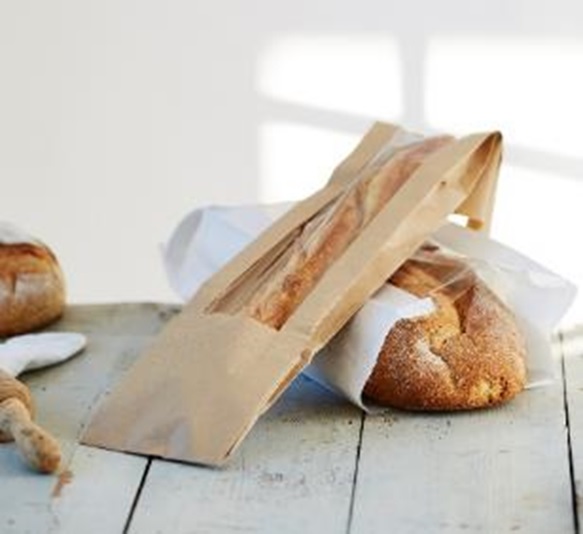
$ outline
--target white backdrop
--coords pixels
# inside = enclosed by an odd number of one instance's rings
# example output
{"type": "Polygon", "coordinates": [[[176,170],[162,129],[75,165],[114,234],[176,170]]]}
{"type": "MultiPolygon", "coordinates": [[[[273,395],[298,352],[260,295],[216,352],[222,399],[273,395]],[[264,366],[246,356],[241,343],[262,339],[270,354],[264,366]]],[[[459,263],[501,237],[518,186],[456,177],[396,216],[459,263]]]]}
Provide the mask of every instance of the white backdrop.
{"type": "MultiPolygon", "coordinates": [[[[71,301],[174,300],[162,269],[158,248],[188,209],[210,203],[225,204],[297,199],[318,188],[375,118],[396,121],[425,132],[444,130],[459,134],[494,128],[505,134],[506,157],[501,176],[494,235],[583,285],[583,267],[578,239],[583,223],[583,67],[583,2],[556,0],[466,2],[461,0],[395,2],[391,1],[304,0],[282,3],[264,0],[196,2],[173,0],[60,0],[0,0],[0,219],[9,220],[44,239],[57,251],[66,272],[71,301]]],[[[583,322],[583,305],[576,306],[567,321],[583,322]]]]}

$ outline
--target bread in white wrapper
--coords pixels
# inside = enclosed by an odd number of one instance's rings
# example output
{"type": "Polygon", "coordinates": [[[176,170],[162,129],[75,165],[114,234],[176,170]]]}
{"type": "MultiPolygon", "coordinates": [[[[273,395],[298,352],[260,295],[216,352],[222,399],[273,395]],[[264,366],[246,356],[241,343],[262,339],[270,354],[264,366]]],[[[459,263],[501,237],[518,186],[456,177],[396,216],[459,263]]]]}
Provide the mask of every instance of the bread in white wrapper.
{"type": "MultiPolygon", "coordinates": [[[[574,299],[576,291],[572,284],[527,257],[483,235],[454,224],[446,224],[431,237],[434,243],[463,257],[513,313],[527,344],[527,388],[542,385],[554,379],[551,348],[551,333],[574,299]]],[[[290,203],[264,206],[214,207],[198,209],[188,214],[176,228],[163,249],[163,260],[170,285],[182,299],[188,300],[206,279],[226,263],[289,208],[290,203]]],[[[431,298],[418,298],[388,283],[375,293],[334,339],[321,351],[304,373],[364,409],[374,408],[363,396],[363,389],[377,361],[379,353],[387,334],[399,319],[423,316],[433,311],[434,305],[431,298]]]]}

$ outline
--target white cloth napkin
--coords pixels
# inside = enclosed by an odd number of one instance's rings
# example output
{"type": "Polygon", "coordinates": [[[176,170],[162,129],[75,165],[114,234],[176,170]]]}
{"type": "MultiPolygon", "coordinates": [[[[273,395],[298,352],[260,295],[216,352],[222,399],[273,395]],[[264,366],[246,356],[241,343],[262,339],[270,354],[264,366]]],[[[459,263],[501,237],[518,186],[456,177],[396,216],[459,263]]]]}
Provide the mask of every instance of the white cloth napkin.
{"type": "Polygon", "coordinates": [[[87,340],[84,335],[77,333],[57,332],[59,333],[38,333],[15,336],[0,344],[0,369],[15,377],[23,372],[55,364],[66,360],[79,353],[87,345],[87,340]]]}

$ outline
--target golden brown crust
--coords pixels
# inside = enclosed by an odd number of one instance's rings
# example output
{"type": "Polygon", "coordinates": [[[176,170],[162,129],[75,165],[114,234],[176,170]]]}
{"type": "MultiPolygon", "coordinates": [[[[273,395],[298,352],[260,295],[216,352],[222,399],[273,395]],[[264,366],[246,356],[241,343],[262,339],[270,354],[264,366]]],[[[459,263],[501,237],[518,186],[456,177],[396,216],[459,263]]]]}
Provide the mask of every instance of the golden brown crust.
{"type": "Polygon", "coordinates": [[[39,243],[0,243],[0,337],[5,337],[30,331],[45,326],[59,317],[63,312],[65,305],[65,291],[63,274],[55,257],[49,248],[39,243]]]}
{"type": "MultiPolygon", "coordinates": [[[[13,398],[18,399],[26,408],[33,417],[34,409],[32,397],[28,388],[21,382],[0,369],[0,404],[4,401],[13,398]]],[[[14,439],[0,430],[0,442],[12,441],[14,439]]]]}
{"type": "Polygon", "coordinates": [[[319,217],[316,224],[308,224],[302,231],[285,260],[285,265],[276,265],[276,270],[270,278],[268,283],[259,289],[245,308],[246,314],[265,324],[275,328],[280,328],[302,302],[332,263],[336,261],[363,229],[379,212],[399,189],[414,173],[428,156],[453,141],[451,136],[441,136],[426,139],[419,143],[403,148],[395,153],[380,169],[373,169],[349,187],[335,205],[330,206],[324,217],[319,217]]]}
{"type": "Polygon", "coordinates": [[[512,313],[486,285],[462,263],[439,252],[431,254],[436,261],[422,262],[409,260],[391,277],[391,283],[417,296],[431,296],[436,307],[436,311],[424,317],[399,320],[387,335],[376,365],[364,389],[364,394],[378,404],[412,410],[454,410],[478,408],[499,404],[511,399],[523,389],[526,381],[525,358],[525,342],[517,327],[512,313]]]}

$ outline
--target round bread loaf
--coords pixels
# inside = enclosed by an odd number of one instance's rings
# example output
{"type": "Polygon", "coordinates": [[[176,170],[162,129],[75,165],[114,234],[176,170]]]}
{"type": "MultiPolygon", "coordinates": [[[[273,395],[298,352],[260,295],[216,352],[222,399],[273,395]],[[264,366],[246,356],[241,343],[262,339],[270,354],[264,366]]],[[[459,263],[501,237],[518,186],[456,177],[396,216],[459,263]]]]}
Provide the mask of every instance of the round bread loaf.
{"type": "Polygon", "coordinates": [[[55,255],[46,245],[30,237],[11,226],[0,222],[0,337],[5,337],[30,331],[45,326],[62,315],[65,305],[64,277],[55,255]]]}
{"type": "Polygon", "coordinates": [[[525,357],[525,342],[516,324],[513,314],[467,265],[434,249],[425,249],[420,260],[409,260],[391,277],[391,283],[419,297],[432,296],[436,310],[427,316],[399,320],[387,335],[375,367],[364,388],[364,394],[377,404],[412,410],[457,410],[479,408],[500,404],[514,397],[524,388],[526,380],[525,357]]]}

